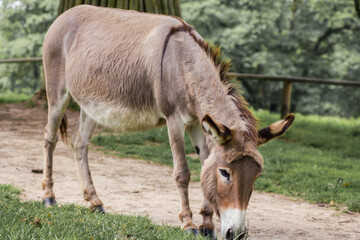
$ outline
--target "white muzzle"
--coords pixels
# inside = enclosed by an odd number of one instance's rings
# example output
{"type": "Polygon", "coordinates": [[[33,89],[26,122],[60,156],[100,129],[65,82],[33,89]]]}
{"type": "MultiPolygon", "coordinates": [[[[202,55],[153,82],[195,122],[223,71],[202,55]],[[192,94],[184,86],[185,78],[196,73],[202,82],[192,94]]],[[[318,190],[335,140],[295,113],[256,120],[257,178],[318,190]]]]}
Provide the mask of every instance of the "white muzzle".
{"type": "Polygon", "coordinates": [[[221,233],[223,237],[227,239],[231,239],[235,238],[242,233],[244,233],[246,230],[245,217],[246,219],[246,210],[240,210],[236,208],[228,208],[223,210],[222,210],[220,214],[221,220],[221,233]]]}

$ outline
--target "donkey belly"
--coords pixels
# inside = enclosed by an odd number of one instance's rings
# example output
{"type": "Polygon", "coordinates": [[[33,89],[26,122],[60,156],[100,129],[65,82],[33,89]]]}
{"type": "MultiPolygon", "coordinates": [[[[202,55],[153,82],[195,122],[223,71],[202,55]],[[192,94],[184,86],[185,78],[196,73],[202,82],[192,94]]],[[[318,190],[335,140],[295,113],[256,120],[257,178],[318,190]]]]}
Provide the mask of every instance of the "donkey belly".
{"type": "Polygon", "coordinates": [[[159,124],[164,117],[161,113],[155,109],[136,109],[129,107],[118,105],[119,106],[98,103],[90,105],[83,105],[80,103],[81,108],[93,119],[97,122],[107,127],[123,131],[132,131],[143,130],[159,126],[159,124]]]}

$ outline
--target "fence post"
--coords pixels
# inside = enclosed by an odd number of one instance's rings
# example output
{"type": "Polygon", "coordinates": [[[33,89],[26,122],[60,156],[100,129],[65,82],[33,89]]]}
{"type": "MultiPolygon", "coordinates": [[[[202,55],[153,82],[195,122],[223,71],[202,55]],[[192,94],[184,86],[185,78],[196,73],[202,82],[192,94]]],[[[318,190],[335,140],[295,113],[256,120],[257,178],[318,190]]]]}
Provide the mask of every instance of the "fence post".
{"type": "Polygon", "coordinates": [[[288,81],[284,81],[283,89],[282,100],[281,114],[281,118],[285,117],[287,115],[290,113],[291,97],[292,82],[288,81]]]}

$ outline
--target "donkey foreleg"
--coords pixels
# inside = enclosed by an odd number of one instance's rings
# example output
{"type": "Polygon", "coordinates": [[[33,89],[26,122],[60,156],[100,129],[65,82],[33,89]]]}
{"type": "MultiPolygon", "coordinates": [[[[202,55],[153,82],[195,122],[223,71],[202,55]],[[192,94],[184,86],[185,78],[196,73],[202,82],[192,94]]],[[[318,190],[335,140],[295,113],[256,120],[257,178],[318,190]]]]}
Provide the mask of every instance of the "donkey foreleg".
{"type": "MultiPolygon", "coordinates": [[[[187,127],[187,131],[189,134],[191,141],[199,156],[201,163],[203,164],[205,160],[208,156],[209,154],[209,150],[206,142],[206,138],[203,131],[201,126],[200,123],[196,123],[187,127]]],[[[208,203],[206,199],[204,199],[204,202],[201,209],[200,214],[201,214],[203,218],[203,222],[199,227],[199,231],[201,235],[212,238],[216,238],[214,230],[213,215],[214,212],[208,203]]]]}
{"type": "Polygon", "coordinates": [[[179,191],[181,202],[181,208],[179,214],[179,218],[184,224],[182,228],[186,230],[197,234],[197,226],[193,223],[192,218],[192,213],[189,206],[188,187],[190,180],[190,171],[187,164],[186,159],[184,142],[184,138],[185,128],[183,123],[180,118],[172,117],[167,119],[167,124],[170,144],[173,157],[174,168],[173,175],[177,185],[179,191]]]}
{"type": "Polygon", "coordinates": [[[203,219],[203,223],[199,226],[199,230],[200,234],[206,237],[212,238],[216,239],[214,223],[213,222],[213,215],[214,211],[213,210],[205,198],[204,201],[204,202],[200,211],[201,216],[202,214],[203,219]]]}
{"type": "Polygon", "coordinates": [[[98,197],[92,180],[91,173],[89,168],[88,159],[88,147],[92,134],[96,127],[96,122],[89,117],[82,109],[81,111],[79,120],[78,129],[73,138],[72,147],[74,151],[74,155],[77,169],[78,176],[81,183],[83,194],[85,200],[90,202],[90,208],[96,211],[104,212],[103,205],[102,201],[98,197]]]}

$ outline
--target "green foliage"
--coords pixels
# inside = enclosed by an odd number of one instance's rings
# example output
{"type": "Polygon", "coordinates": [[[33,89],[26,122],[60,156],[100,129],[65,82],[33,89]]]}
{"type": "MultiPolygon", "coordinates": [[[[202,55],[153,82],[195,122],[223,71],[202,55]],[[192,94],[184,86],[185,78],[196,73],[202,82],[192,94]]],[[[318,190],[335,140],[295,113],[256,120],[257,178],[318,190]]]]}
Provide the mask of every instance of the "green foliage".
{"type": "MultiPolygon", "coordinates": [[[[305,116],[297,114],[294,124],[283,139],[269,143],[259,149],[265,158],[265,170],[263,175],[256,184],[256,188],[260,190],[279,193],[302,198],[315,202],[320,202],[329,203],[333,200],[340,205],[345,205],[352,211],[360,211],[360,174],[359,176],[360,167],[358,160],[360,156],[360,151],[358,144],[360,141],[360,119],[345,119],[334,117],[305,116]]],[[[260,111],[256,114],[267,123],[273,122],[277,117],[273,115],[269,115],[267,111],[260,111]]]]}
{"type": "Polygon", "coordinates": [[[146,240],[161,239],[198,239],[193,236],[183,231],[178,227],[174,227],[163,225],[154,225],[148,217],[105,214],[91,213],[88,208],[71,205],[65,205],[58,207],[45,208],[41,202],[31,201],[20,201],[18,197],[20,191],[9,185],[0,185],[0,239],[88,239],[142,239],[146,240]]]}
{"type": "Polygon", "coordinates": [[[0,91],[0,103],[14,103],[23,102],[30,99],[31,97],[32,96],[26,94],[20,93],[22,94],[18,94],[11,92],[5,92],[1,93],[0,91]]]}
{"type": "MultiPolygon", "coordinates": [[[[360,81],[360,46],[358,42],[360,38],[360,23],[355,14],[353,2],[340,0],[314,0],[292,1],[285,0],[273,1],[251,0],[236,0],[232,1],[222,0],[183,0],[182,6],[184,19],[195,27],[204,38],[222,46],[226,56],[233,60],[233,70],[238,72],[274,75],[344,79],[360,81]]],[[[312,113],[348,116],[359,116],[360,112],[360,104],[359,106],[360,90],[334,86],[305,84],[295,83],[293,87],[292,104],[292,110],[308,114],[312,113]]],[[[279,112],[282,87],[281,83],[249,81],[242,81],[247,100],[256,108],[268,109],[279,112]]]]}
{"type": "MultiPolygon", "coordinates": [[[[255,189],[262,191],[279,193],[308,200],[314,202],[329,203],[333,201],[339,206],[346,206],[352,211],[360,211],[360,166],[358,162],[360,155],[360,149],[358,145],[360,141],[360,119],[346,119],[335,117],[304,116],[298,113],[293,125],[283,138],[269,143],[259,148],[264,158],[265,166],[263,174],[256,182],[255,189]]],[[[138,158],[172,166],[172,157],[167,135],[166,127],[137,133],[113,135],[115,134],[104,133],[93,138],[92,143],[100,146],[105,152],[122,157],[138,158]]],[[[261,110],[254,113],[261,120],[263,128],[278,120],[278,114],[271,114],[267,111],[261,110]]],[[[187,157],[192,174],[192,180],[199,180],[201,165],[198,159],[187,157]]],[[[186,141],[186,153],[196,153],[187,136],[186,141]]]]}
{"type": "MultiPolygon", "coordinates": [[[[41,1],[31,0],[3,0],[0,5],[0,59],[34,57],[40,57],[43,39],[48,28],[55,18],[59,0],[45,0],[41,1]]],[[[0,90],[4,89],[16,92],[22,92],[28,94],[33,94],[40,87],[43,76],[41,68],[41,63],[25,63],[21,64],[0,64],[0,90]]]]}

